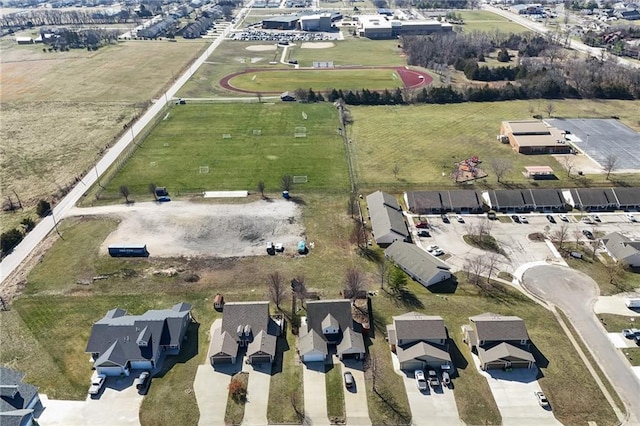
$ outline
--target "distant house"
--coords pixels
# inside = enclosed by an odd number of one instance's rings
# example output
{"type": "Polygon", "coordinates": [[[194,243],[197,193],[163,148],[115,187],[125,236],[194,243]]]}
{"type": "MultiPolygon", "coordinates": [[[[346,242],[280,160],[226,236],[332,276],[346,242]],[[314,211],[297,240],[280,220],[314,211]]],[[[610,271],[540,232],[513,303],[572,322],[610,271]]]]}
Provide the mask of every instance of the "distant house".
{"type": "Polygon", "coordinates": [[[519,212],[530,211],[534,209],[535,204],[531,191],[515,189],[517,190],[492,190],[487,192],[488,203],[489,207],[494,210],[504,212],[519,212]]]}
{"type": "Polygon", "coordinates": [[[282,93],[280,97],[281,101],[287,102],[290,101],[295,101],[296,99],[295,95],[292,93],[287,91],[287,92],[282,93]]]}
{"type": "Polygon", "coordinates": [[[10,426],[31,426],[34,422],[34,417],[38,414],[42,407],[39,396],[37,387],[23,381],[25,374],[15,370],[3,367],[0,367],[0,424],[10,426]]]}
{"type": "Polygon", "coordinates": [[[617,201],[617,208],[627,210],[636,210],[640,209],[640,188],[636,187],[623,187],[619,188],[614,188],[612,189],[617,201]]]}
{"type": "Polygon", "coordinates": [[[491,313],[487,313],[469,318],[471,324],[462,326],[465,341],[472,351],[476,353],[480,361],[480,365],[483,370],[498,368],[532,368],[535,364],[535,359],[530,350],[530,339],[524,322],[521,318],[514,316],[502,316],[491,313]]]}
{"type": "Polygon", "coordinates": [[[188,327],[192,320],[190,304],[182,302],[175,305],[170,309],[162,310],[150,310],[141,315],[126,315],[126,311],[119,308],[112,309],[101,319],[94,324],[89,339],[85,352],[91,353],[91,361],[97,372],[108,376],[129,375],[131,369],[140,369],[151,370],[160,367],[164,355],[175,355],[179,353],[188,327]]]}
{"type": "Polygon", "coordinates": [[[464,213],[478,213],[482,212],[482,200],[478,192],[471,190],[441,190],[439,191],[419,191],[406,193],[405,196],[408,208],[411,212],[419,214],[427,214],[451,212],[464,213]]]}
{"type": "Polygon", "coordinates": [[[409,241],[409,232],[400,206],[397,200],[391,195],[380,191],[376,191],[366,197],[369,216],[371,223],[374,238],[377,244],[382,247],[387,247],[395,241],[409,241]]]}
{"type": "Polygon", "coordinates": [[[447,331],[442,318],[438,316],[429,316],[414,312],[410,312],[402,315],[393,317],[393,324],[387,325],[387,337],[392,349],[396,354],[402,370],[413,370],[429,368],[446,368],[451,365],[451,357],[448,351],[447,337],[447,331]]]}
{"type": "Polygon", "coordinates": [[[269,307],[269,302],[265,301],[257,302],[230,302],[224,304],[224,312],[221,327],[214,330],[210,347],[210,361],[212,365],[234,363],[236,362],[239,348],[246,347],[246,355],[250,364],[272,363],[276,353],[277,338],[281,332],[281,326],[270,316],[269,307]]]}
{"type": "Polygon", "coordinates": [[[404,271],[413,279],[426,287],[446,280],[452,277],[449,265],[413,244],[399,241],[396,241],[384,251],[385,257],[391,260],[404,271]]]}
{"type": "Polygon", "coordinates": [[[627,9],[625,10],[619,11],[617,14],[619,18],[627,20],[636,20],[640,19],[640,11],[636,9],[627,9]]]}
{"type": "Polygon", "coordinates": [[[334,346],[339,358],[350,357],[360,359],[364,357],[365,353],[364,341],[361,332],[360,324],[353,320],[350,300],[340,299],[338,300],[308,301],[306,305],[307,316],[306,323],[300,328],[299,347],[299,353],[303,362],[324,361],[328,357],[328,346],[334,346]]]}
{"type": "Polygon", "coordinates": [[[634,241],[627,237],[615,232],[613,232],[603,237],[602,242],[608,254],[616,261],[632,267],[640,267],[640,241],[634,241]]]}

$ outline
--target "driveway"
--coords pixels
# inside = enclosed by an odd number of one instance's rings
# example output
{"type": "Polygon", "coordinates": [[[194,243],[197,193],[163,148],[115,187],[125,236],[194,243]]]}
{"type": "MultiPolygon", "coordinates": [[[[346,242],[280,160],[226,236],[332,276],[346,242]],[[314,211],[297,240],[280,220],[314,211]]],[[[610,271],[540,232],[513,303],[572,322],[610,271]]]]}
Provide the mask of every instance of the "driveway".
{"type": "Polygon", "coordinates": [[[307,362],[303,369],[304,395],[304,408],[305,416],[304,425],[330,425],[327,410],[327,404],[325,378],[325,367],[324,362],[307,362]]]}
{"type": "MultiPolygon", "coordinates": [[[[140,425],[139,416],[139,411],[143,396],[138,394],[137,390],[133,383],[136,376],[132,374],[128,377],[123,378],[117,377],[108,377],[105,386],[98,396],[94,398],[89,397],[84,401],[49,400],[45,395],[40,395],[44,409],[38,420],[40,424],[50,426],[88,425],[111,426],[115,424],[131,426],[140,425]]],[[[90,384],[87,380],[87,389],[90,384]]]]}
{"type": "Polygon", "coordinates": [[[396,355],[392,353],[392,360],[395,372],[402,377],[407,395],[412,415],[412,425],[416,426],[425,425],[439,425],[446,426],[459,424],[463,424],[460,420],[453,390],[445,387],[441,386],[435,390],[429,387],[424,393],[418,390],[413,374],[413,371],[407,372],[400,370],[398,360],[396,355]]]}
{"type": "Polygon", "coordinates": [[[525,272],[522,279],[524,287],[534,294],[543,299],[554,304],[563,310],[584,341],[601,368],[609,379],[614,384],[619,395],[626,405],[629,417],[626,424],[640,424],[640,381],[624,358],[623,354],[615,348],[592,310],[593,304],[598,294],[597,284],[588,276],[581,272],[564,267],[549,265],[543,265],[531,268],[525,272]]]}
{"type": "Polygon", "coordinates": [[[346,416],[346,423],[349,425],[358,425],[367,426],[372,424],[369,417],[368,406],[366,391],[365,380],[362,361],[350,359],[345,359],[341,361],[337,361],[337,357],[334,357],[334,364],[340,364],[342,371],[342,375],[347,370],[351,372],[355,381],[355,386],[350,389],[345,389],[344,393],[344,397],[346,416]]]}
{"type": "MultiPolygon", "coordinates": [[[[207,353],[207,364],[198,366],[193,386],[196,399],[200,411],[199,426],[215,426],[223,424],[225,415],[228,395],[228,386],[233,375],[241,370],[241,360],[235,364],[224,365],[220,367],[213,368],[209,362],[209,353],[207,353]]],[[[210,331],[213,336],[213,331],[221,326],[222,319],[216,319],[212,325],[210,331]]]]}
{"type": "Polygon", "coordinates": [[[268,425],[267,414],[271,376],[271,364],[265,364],[258,366],[252,366],[244,363],[243,370],[249,374],[247,390],[247,400],[244,412],[244,417],[242,423],[243,426],[261,426],[268,425]]]}
{"type": "Polygon", "coordinates": [[[479,360],[476,355],[472,355],[475,365],[480,374],[486,377],[491,391],[502,417],[502,426],[523,426],[562,425],[553,415],[552,409],[546,409],[540,406],[534,392],[541,390],[536,378],[538,372],[537,368],[526,369],[518,368],[508,372],[498,369],[486,371],[481,370],[479,360]]]}

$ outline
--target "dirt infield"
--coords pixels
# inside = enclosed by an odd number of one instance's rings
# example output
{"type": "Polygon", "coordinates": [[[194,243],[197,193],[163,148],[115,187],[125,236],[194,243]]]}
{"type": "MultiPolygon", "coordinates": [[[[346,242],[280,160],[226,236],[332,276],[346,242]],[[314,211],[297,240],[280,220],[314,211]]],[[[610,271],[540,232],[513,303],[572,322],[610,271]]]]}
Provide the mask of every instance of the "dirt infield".
{"type": "MultiPolygon", "coordinates": [[[[323,69],[319,68],[299,68],[295,71],[303,71],[308,70],[329,72],[339,70],[375,69],[385,69],[394,70],[401,78],[404,88],[411,89],[429,86],[433,80],[428,73],[416,70],[409,69],[408,67],[375,67],[340,67],[323,69]]],[[[276,69],[254,68],[250,68],[243,71],[230,74],[221,79],[219,83],[222,88],[230,91],[242,93],[249,93],[253,94],[257,92],[234,87],[230,84],[230,80],[240,75],[245,74],[263,72],[286,72],[291,70],[283,68],[276,69]]],[[[263,94],[276,94],[280,92],[260,92],[263,94]]]]}

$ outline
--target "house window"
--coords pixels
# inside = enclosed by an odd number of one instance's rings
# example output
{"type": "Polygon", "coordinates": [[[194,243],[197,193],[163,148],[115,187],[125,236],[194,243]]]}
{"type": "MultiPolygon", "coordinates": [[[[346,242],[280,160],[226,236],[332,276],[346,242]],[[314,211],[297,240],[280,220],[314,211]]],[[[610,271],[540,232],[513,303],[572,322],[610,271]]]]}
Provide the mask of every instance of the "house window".
{"type": "Polygon", "coordinates": [[[528,339],[522,339],[520,342],[521,345],[526,345],[528,341],[528,339]]]}

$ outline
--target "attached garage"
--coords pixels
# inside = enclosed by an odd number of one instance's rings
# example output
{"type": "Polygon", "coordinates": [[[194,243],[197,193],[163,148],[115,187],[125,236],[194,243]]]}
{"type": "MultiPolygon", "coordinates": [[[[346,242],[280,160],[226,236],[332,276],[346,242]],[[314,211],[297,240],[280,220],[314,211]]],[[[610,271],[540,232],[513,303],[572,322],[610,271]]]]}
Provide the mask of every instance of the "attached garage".
{"type": "Polygon", "coordinates": [[[251,357],[250,358],[250,363],[253,364],[257,364],[270,363],[272,362],[272,358],[268,355],[255,355],[251,357]]]}
{"type": "Polygon", "coordinates": [[[228,355],[215,355],[210,357],[210,361],[212,365],[223,364],[230,364],[235,362],[234,358],[232,356],[228,355]]]}
{"type": "Polygon", "coordinates": [[[424,364],[422,361],[416,360],[410,360],[404,362],[400,364],[400,368],[403,370],[411,371],[424,369],[424,364]]]}
{"type": "Polygon", "coordinates": [[[325,359],[325,354],[320,352],[313,352],[306,354],[302,355],[302,358],[303,362],[315,362],[324,361],[325,359]]]}
{"type": "Polygon", "coordinates": [[[141,361],[131,361],[131,369],[140,370],[149,370],[153,369],[153,362],[150,360],[145,360],[141,361]]]}
{"type": "Polygon", "coordinates": [[[122,366],[98,366],[97,365],[96,370],[98,374],[103,374],[107,376],[119,376],[124,373],[127,377],[130,373],[129,369],[121,367],[122,366]]]}

